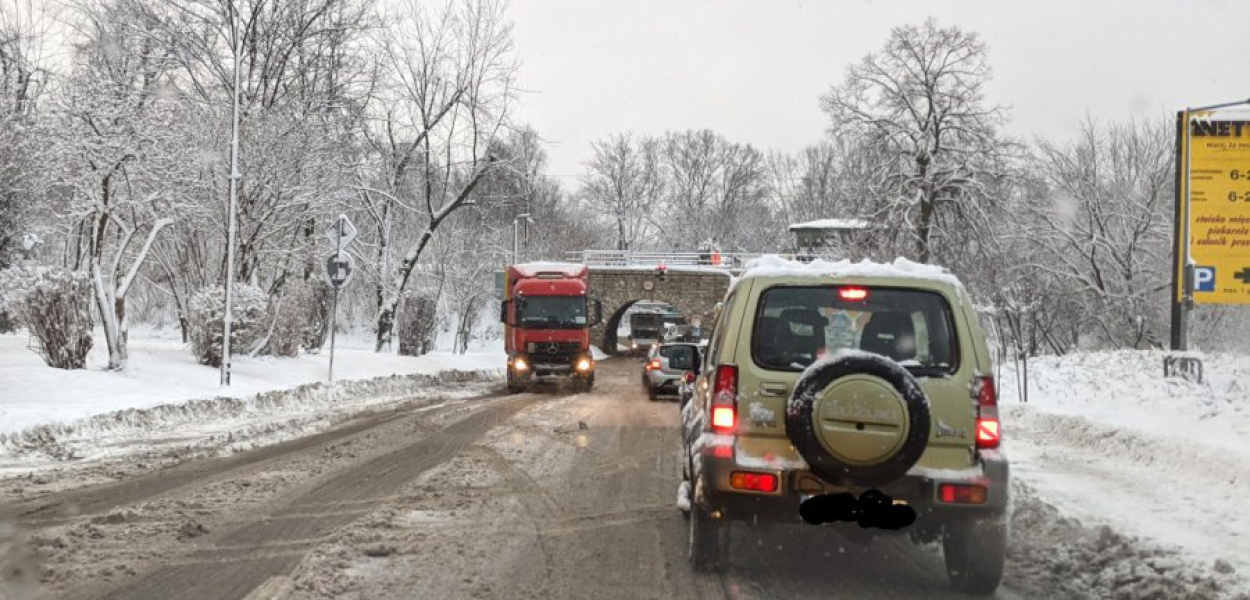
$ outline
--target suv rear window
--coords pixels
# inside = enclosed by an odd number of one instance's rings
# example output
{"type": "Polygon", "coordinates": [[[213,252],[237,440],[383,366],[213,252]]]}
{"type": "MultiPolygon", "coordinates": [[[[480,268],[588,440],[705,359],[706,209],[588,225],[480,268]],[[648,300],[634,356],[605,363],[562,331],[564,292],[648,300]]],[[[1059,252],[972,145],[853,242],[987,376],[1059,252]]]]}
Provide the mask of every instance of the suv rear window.
{"type": "Polygon", "coordinates": [[[918,375],[939,375],[953,373],[958,366],[958,347],[953,335],[953,321],[949,305],[940,294],[910,289],[846,286],[820,286],[816,287],[777,287],[766,290],[761,296],[752,332],[752,355],[756,364],[766,369],[800,371],[819,358],[844,349],[867,351],[889,357],[918,375]]]}

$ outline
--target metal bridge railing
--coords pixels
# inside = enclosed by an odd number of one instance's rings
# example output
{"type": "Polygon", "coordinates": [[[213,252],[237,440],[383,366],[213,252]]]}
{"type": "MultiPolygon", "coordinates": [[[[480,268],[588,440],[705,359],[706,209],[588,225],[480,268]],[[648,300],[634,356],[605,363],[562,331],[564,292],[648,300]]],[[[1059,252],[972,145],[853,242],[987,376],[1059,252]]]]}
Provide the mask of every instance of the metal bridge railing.
{"type": "MultiPolygon", "coordinates": [[[[568,252],[566,257],[571,261],[584,263],[591,266],[654,266],[662,264],[669,266],[699,266],[738,269],[745,267],[749,261],[764,255],[766,253],[714,253],[692,252],[662,252],[607,250],[585,250],[568,252]]],[[[768,253],[792,260],[796,258],[795,254],[768,253]]]]}

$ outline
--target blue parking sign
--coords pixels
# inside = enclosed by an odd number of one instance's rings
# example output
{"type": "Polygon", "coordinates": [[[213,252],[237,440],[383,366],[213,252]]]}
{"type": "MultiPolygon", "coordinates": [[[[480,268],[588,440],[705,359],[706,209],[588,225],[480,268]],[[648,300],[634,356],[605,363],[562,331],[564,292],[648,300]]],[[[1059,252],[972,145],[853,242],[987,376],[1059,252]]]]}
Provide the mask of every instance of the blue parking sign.
{"type": "Polygon", "coordinates": [[[1194,283],[1194,292],[1214,292],[1216,281],[1215,276],[1217,270],[1213,267],[1209,267],[1195,266],[1193,270],[1194,283]]]}

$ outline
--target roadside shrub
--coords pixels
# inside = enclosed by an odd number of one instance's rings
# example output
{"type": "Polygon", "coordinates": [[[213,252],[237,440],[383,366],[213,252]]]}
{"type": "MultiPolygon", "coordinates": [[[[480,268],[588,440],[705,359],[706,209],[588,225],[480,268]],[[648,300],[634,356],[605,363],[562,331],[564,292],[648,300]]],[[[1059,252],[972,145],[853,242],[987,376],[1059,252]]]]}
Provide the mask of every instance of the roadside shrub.
{"type": "Polygon", "coordinates": [[[432,350],[437,327],[436,308],[436,302],[432,297],[421,295],[406,297],[399,315],[399,354],[407,356],[421,356],[432,350]]]}
{"type": "Polygon", "coordinates": [[[328,328],[330,323],[333,291],[324,280],[317,278],[303,283],[307,290],[307,296],[302,308],[306,312],[301,333],[302,337],[301,343],[304,349],[311,352],[318,352],[327,340],[328,328]]]}
{"type": "Polygon", "coordinates": [[[32,348],[50,366],[63,369],[80,369],[85,367],[87,355],[92,346],[92,307],[93,294],[90,279],[87,274],[54,267],[30,266],[18,266],[0,271],[0,310],[14,315],[18,323],[26,327],[35,342],[32,348]]]}
{"type": "MultiPolygon", "coordinates": [[[[221,286],[211,286],[196,292],[187,302],[190,347],[197,361],[201,364],[217,367],[221,366],[225,289],[221,286]]],[[[246,353],[254,343],[265,335],[267,327],[268,298],[266,293],[258,287],[247,285],[236,285],[234,294],[231,342],[232,353],[246,353]]]]}
{"type": "Polygon", "coordinates": [[[326,291],[329,287],[320,281],[300,281],[286,286],[286,292],[279,298],[271,299],[269,307],[269,321],[271,325],[267,347],[267,353],[275,356],[298,357],[301,348],[315,352],[320,349],[326,328],[326,320],[330,308],[326,291]]]}

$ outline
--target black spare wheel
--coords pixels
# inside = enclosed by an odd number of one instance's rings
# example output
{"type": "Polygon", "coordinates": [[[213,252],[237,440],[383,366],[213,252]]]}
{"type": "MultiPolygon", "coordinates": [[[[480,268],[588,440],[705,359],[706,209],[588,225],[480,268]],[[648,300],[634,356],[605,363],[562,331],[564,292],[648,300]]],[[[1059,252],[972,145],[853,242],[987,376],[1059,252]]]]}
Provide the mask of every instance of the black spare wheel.
{"type": "Polygon", "coordinates": [[[815,363],[807,369],[795,387],[786,411],[786,430],[789,438],[815,474],[828,481],[847,484],[874,485],[886,483],[902,477],[919,459],[926,448],[930,432],[930,413],[928,400],[915,379],[907,370],[889,358],[872,354],[853,354],[815,363]]]}

